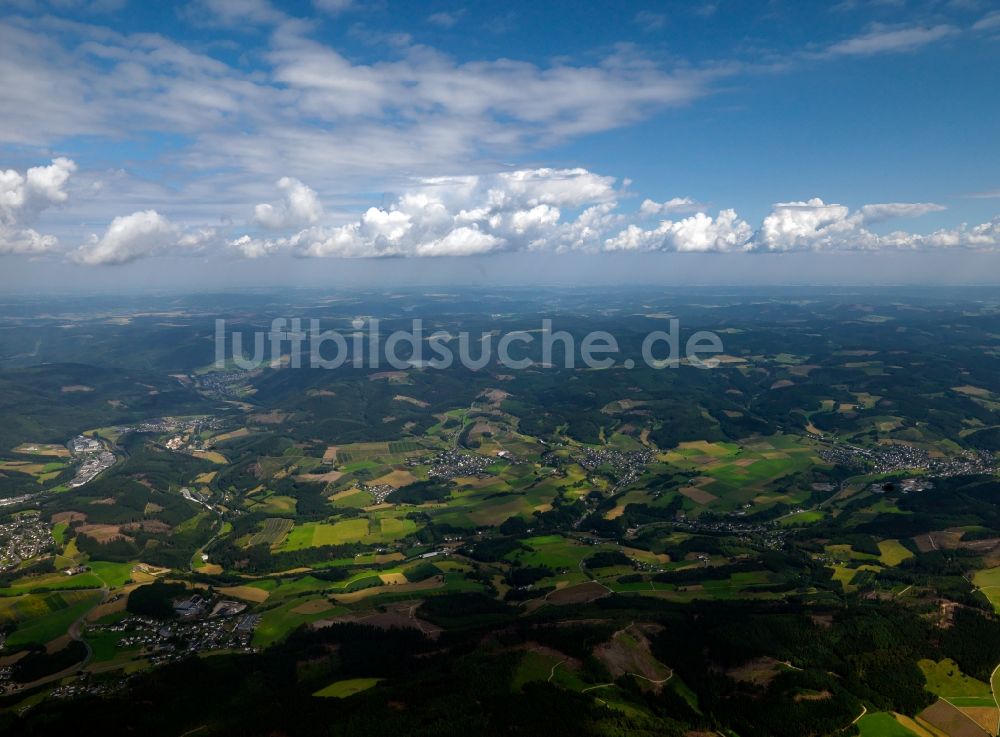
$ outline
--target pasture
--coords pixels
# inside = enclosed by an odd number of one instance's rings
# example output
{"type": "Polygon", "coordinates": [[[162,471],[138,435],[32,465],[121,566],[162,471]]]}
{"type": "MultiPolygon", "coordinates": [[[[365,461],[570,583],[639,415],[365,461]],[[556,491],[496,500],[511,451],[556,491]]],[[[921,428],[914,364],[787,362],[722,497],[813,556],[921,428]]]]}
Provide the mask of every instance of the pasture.
{"type": "Polygon", "coordinates": [[[973,583],[989,600],[992,604],[996,612],[1000,613],[1000,566],[977,571],[973,577],[973,583]]]}
{"type": "Polygon", "coordinates": [[[373,687],[383,679],[375,678],[357,678],[355,679],[348,679],[335,682],[315,692],[313,695],[319,697],[346,698],[369,689],[373,687]]]}
{"type": "Polygon", "coordinates": [[[880,552],[879,561],[885,565],[890,566],[895,566],[908,559],[913,557],[913,553],[901,544],[898,540],[892,539],[888,539],[879,542],[878,545],[880,552]]]}
{"type": "Polygon", "coordinates": [[[294,526],[278,549],[288,551],[300,550],[304,548],[353,543],[375,544],[394,541],[417,531],[417,526],[414,521],[392,513],[373,513],[371,516],[327,522],[308,523],[294,526]]]}
{"type": "Polygon", "coordinates": [[[856,724],[861,737],[923,737],[900,723],[893,714],[886,712],[868,712],[856,724]]]}
{"type": "Polygon", "coordinates": [[[955,661],[948,659],[937,662],[927,659],[922,659],[917,663],[926,678],[926,689],[958,706],[994,706],[990,685],[962,673],[955,661]],[[971,703],[980,701],[984,703],[971,703]]]}
{"type": "Polygon", "coordinates": [[[293,597],[271,608],[261,612],[262,618],[254,633],[252,642],[255,647],[265,648],[282,639],[288,634],[302,625],[311,623],[323,618],[334,617],[349,612],[346,608],[337,606],[321,608],[312,603],[316,601],[315,597],[293,597]]]}

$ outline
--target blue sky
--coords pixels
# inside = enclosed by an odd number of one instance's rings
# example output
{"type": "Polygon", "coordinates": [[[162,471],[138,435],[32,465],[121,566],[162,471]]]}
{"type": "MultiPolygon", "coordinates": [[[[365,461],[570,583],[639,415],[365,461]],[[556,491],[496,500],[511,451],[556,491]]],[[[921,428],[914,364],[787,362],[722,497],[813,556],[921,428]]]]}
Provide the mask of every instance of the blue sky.
{"type": "Polygon", "coordinates": [[[0,13],[0,265],[20,282],[46,270],[101,284],[101,272],[169,274],[181,282],[193,263],[240,263],[237,271],[267,278],[291,258],[333,272],[343,260],[366,259],[365,273],[392,272],[383,257],[411,258],[415,269],[451,273],[444,260],[501,258],[514,266],[533,257],[675,259],[691,253],[724,255],[707,268],[728,275],[770,270],[742,264],[761,253],[926,254],[928,278],[950,263],[958,274],[1000,248],[1000,74],[1000,7],[986,0],[902,0],[818,2],[450,3],[230,0],[149,3],[124,0],[7,0],[0,13]]]}

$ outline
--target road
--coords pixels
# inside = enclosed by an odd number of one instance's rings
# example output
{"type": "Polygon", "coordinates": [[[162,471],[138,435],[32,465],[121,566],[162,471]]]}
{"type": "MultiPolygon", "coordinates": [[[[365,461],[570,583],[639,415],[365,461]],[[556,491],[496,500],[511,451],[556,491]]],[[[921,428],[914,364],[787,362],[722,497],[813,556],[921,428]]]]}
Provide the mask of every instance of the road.
{"type": "Polygon", "coordinates": [[[863,708],[861,714],[860,714],[851,722],[851,726],[852,725],[856,724],[859,720],[865,716],[867,712],[867,707],[863,705],[863,708]]]}
{"type": "Polygon", "coordinates": [[[998,664],[991,674],[990,681],[991,692],[998,711],[997,720],[997,725],[994,730],[994,734],[1000,734],[1000,697],[998,697],[997,688],[997,675],[1000,670],[1000,664],[998,664]]]}

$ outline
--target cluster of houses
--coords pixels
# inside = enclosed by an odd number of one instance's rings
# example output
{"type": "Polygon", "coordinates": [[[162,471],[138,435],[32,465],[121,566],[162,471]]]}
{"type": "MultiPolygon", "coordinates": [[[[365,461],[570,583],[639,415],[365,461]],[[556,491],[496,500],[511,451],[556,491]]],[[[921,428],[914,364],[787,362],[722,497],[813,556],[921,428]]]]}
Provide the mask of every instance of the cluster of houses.
{"type": "Polygon", "coordinates": [[[54,543],[50,526],[42,521],[37,510],[16,515],[9,521],[0,524],[0,573],[18,567],[24,560],[29,560],[49,551],[53,547],[54,543]]]}

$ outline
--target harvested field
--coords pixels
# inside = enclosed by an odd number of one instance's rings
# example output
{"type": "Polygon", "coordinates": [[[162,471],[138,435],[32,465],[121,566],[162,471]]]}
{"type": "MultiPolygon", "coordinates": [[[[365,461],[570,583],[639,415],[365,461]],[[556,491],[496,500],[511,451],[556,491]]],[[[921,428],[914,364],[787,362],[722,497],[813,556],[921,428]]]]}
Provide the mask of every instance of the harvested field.
{"type": "Polygon", "coordinates": [[[991,396],[991,392],[985,388],[968,385],[952,387],[952,390],[958,393],[981,398],[988,398],[991,396]]]}
{"type": "Polygon", "coordinates": [[[393,585],[404,584],[408,582],[404,574],[400,573],[384,573],[379,575],[379,579],[386,585],[393,585]]]}
{"type": "Polygon", "coordinates": [[[414,483],[418,479],[410,472],[400,468],[373,480],[371,483],[375,485],[379,485],[383,484],[392,486],[399,488],[414,483]]]}
{"type": "Polygon", "coordinates": [[[600,583],[591,581],[589,582],[563,588],[550,593],[545,598],[550,604],[561,605],[587,603],[603,597],[609,595],[609,590],[600,583]]]}
{"type": "Polygon", "coordinates": [[[940,699],[920,713],[918,717],[924,720],[952,737],[989,737],[989,733],[977,724],[974,720],[946,701],[940,699]]]}
{"type": "Polygon", "coordinates": [[[295,614],[305,615],[321,613],[334,608],[334,605],[325,599],[314,599],[305,602],[290,610],[295,614]]]}
{"type": "Polygon", "coordinates": [[[616,519],[620,517],[624,514],[625,510],[625,505],[620,505],[608,511],[605,515],[605,519],[612,520],[616,519]]]}
{"type": "Polygon", "coordinates": [[[393,401],[399,401],[409,403],[421,408],[426,408],[430,406],[427,402],[408,396],[400,394],[398,394],[393,397],[393,401]]]}
{"type": "Polygon", "coordinates": [[[76,511],[64,511],[62,512],[58,512],[52,515],[51,522],[54,524],[69,524],[75,521],[85,521],[88,516],[84,513],[76,511]]]}
{"type": "Polygon", "coordinates": [[[227,441],[244,437],[250,434],[250,431],[245,427],[212,437],[211,442],[215,444],[222,443],[227,441]]]}
{"type": "Polygon", "coordinates": [[[101,543],[105,543],[112,540],[126,538],[124,539],[131,539],[121,532],[121,528],[117,525],[99,524],[85,524],[77,528],[78,533],[87,535],[101,543]]]}
{"type": "Polygon", "coordinates": [[[170,569],[164,568],[160,568],[143,563],[140,563],[133,568],[131,575],[132,580],[138,583],[150,583],[160,576],[168,573],[170,569]]]}
{"type": "Polygon", "coordinates": [[[16,453],[29,455],[50,456],[64,458],[69,458],[71,454],[67,448],[61,445],[51,444],[29,443],[23,443],[12,450],[16,453]]]}
{"type": "Polygon", "coordinates": [[[217,589],[218,592],[224,596],[236,598],[255,603],[261,603],[267,600],[269,593],[263,589],[251,586],[235,586],[231,587],[226,587],[217,589]]]}
{"type": "Polygon", "coordinates": [[[374,627],[381,629],[404,628],[416,629],[432,639],[437,639],[443,630],[439,627],[414,615],[415,611],[421,602],[416,601],[398,602],[387,605],[385,612],[378,612],[370,614],[350,614],[315,622],[312,627],[319,628],[339,623],[356,623],[374,627]]]}
{"type": "Polygon", "coordinates": [[[229,464],[228,458],[219,452],[208,450],[194,449],[192,453],[194,457],[203,459],[221,465],[229,464]]]}
{"type": "MultiPolygon", "coordinates": [[[[717,500],[717,496],[696,486],[689,486],[678,489],[680,493],[699,504],[705,505],[717,500]]],[[[705,480],[699,479],[699,483],[705,480]]],[[[706,480],[711,482],[711,479],[706,480]]]]}
{"type": "Polygon", "coordinates": [[[418,591],[422,591],[443,587],[444,583],[443,577],[439,576],[434,577],[415,583],[409,583],[394,585],[390,589],[384,586],[368,588],[345,594],[336,594],[330,597],[339,603],[350,604],[384,593],[390,590],[394,593],[418,591]]]}
{"type": "Polygon", "coordinates": [[[323,484],[333,483],[340,479],[344,474],[339,471],[331,471],[321,474],[301,474],[294,477],[296,481],[311,483],[325,483],[323,484]]]}
{"type": "Polygon", "coordinates": [[[998,725],[998,711],[996,707],[959,707],[959,710],[985,730],[993,735],[998,725]]]}
{"type": "Polygon", "coordinates": [[[121,591],[124,595],[114,601],[103,603],[93,609],[87,613],[86,618],[87,622],[95,622],[103,617],[119,612],[124,611],[127,603],[128,594],[142,584],[136,583],[125,586],[121,591]]]}

